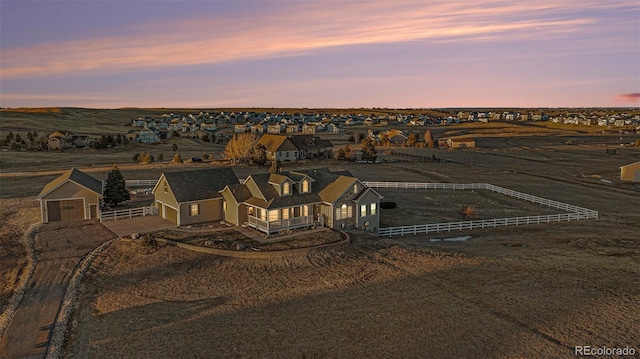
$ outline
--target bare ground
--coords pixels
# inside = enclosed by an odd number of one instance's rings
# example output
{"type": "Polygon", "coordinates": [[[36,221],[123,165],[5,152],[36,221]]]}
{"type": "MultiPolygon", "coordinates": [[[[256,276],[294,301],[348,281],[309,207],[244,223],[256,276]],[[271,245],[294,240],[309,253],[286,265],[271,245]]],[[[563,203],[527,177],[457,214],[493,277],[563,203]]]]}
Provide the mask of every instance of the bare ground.
{"type": "MultiPolygon", "coordinates": [[[[532,138],[478,138],[479,149],[462,151],[422,150],[428,157],[432,152],[447,161],[440,163],[361,165],[326,161],[319,164],[348,169],[363,180],[393,180],[431,182],[486,182],[600,211],[600,220],[477,230],[449,234],[473,236],[469,242],[429,242],[429,238],[450,236],[444,234],[389,239],[358,236],[351,247],[338,251],[309,254],[303,257],[262,260],[246,260],[211,256],[169,246],[150,247],[135,243],[117,243],[98,256],[80,287],[79,306],[71,320],[71,333],[66,349],[67,357],[396,357],[572,357],[575,345],[640,347],[640,241],[640,193],[636,187],[614,181],[619,166],[640,159],[639,150],[621,149],[613,156],[604,154],[605,147],[615,145],[612,138],[577,135],[569,145],[567,139],[553,136],[532,138]]],[[[420,200],[431,195],[422,191],[415,196],[420,200]]]]}
{"type": "Polygon", "coordinates": [[[40,221],[38,207],[38,202],[33,198],[11,198],[9,199],[0,199],[0,234],[0,309],[4,308],[15,289],[22,271],[26,263],[26,250],[21,238],[29,225],[40,221]]]}
{"type": "MultiPolygon", "coordinates": [[[[574,357],[574,346],[631,346],[640,349],[640,241],[640,195],[631,187],[617,183],[609,185],[580,173],[612,177],[611,161],[626,161],[637,153],[624,151],[613,158],[600,154],[600,148],[569,148],[563,157],[552,151],[536,151],[533,144],[552,140],[538,137],[522,147],[522,139],[486,140],[495,150],[439,151],[438,157],[449,157],[445,163],[353,165],[348,168],[363,180],[395,180],[429,182],[486,182],[600,211],[600,220],[489,229],[387,239],[359,235],[352,246],[344,250],[284,259],[262,260],[241,260],[196,254],[172,247],[152,249],[121,243],[101,255],[86,280],[67,351],[70,357],[111,355],[115,357],[164,357],[189,356],[257,357],[574,357]],[[429,242],[429,238],[472,235],[468,242],[429,242]]],[[[531,205],[489,195],[485,211],[529,211],[531,205]]],[[[396,193],[405,209],[425,206],[425,197],[440,196],[433,191],[421,190],[412,193],[396,193]]]]}
{"type": "Polygon", "coordinates": [[[560,245],[546,240],[528,241],[529,247],[505,247],[502,241],[513,241],[508,233],[501,233],[492,239],[472,244],[471,249],[427,247],[415,238],[403,241],[360,238],[347,250],[297,258],[262,261],[237,260],[197,254],[170,247],[146,250],[129,243],[119,243],[97,260],[82,289],[83,304],[74,319],[68,355],[72,357],[112,356],[117,357],[179,357],[187,352],[190,356],[289,357],[418,357],[426,355],[437,357],[569,357],[574,345],[637,345],[637,320],[640,316],[637,253],[624,256],[601,255],[578,247],[573,242],[560,245]],[[485,246],[491,247],[491,255],[476,255],[485,246]],[[475,254],[445,253],[450,250],[475,254]]]}

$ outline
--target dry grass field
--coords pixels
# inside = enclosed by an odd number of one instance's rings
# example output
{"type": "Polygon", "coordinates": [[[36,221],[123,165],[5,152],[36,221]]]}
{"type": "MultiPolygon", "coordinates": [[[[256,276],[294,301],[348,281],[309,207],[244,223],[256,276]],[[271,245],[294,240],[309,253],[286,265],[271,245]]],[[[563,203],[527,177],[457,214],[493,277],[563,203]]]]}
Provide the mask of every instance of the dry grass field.
{"type": "MultiPolygon", "coordinates": [[[[471,134],[486,129],[485,136],[477,136],[477,149],[462,150],[393,148],[396,155],[383,155],[393,160],[401,152],[440,157],[444,162],[363,164],[326,161],[300,163],[301,167],[323,166],[349,170],[363,180],[432,182],[485,182],[599,211],[599,220],[499,228],[406,237],[382,238],[358,233],[351,246],[340,250],[309,254],[300,257],[262,260],[232,259],[197,253],[170,246],[150,246],[140,243],[117,242],[97,257],[80,286],[79,303],[72,318],[64,357],[170,358],[193,357],[502,357],[573,357],[574,346],[631,346],[640,351],[640,186],[617,182],[619,166],[640,160],[640,149],[620,146],[620,137],[557,129],[541,134],[540,129],[514,125],[508,137],[478,123],[474,128],[445,127],[432,130],[441,135],[448,131],[471,134]],[[470,234],[467,242],[429,242],[430,238],[444,238],[470,234]],[[617,154],[606,154],[606,148],[617,148],[617,154]]],[[[384,199],[399,202],[399,208],[381,211],[382,219],[393,225],[421,216],[420,207],[429,213],[423,224],[454,218],[462,204],[476,205],[481,218],[514,214],[545,214],[548,209],[490,193],[423,190],[383,191],[384,199]]],[[[15,229],[2,232],[2,278],[13,278],[21,261],[15,239],[38,217],[33,198],[52,176],[0,177],[3,219],[15,229]],[[5,255],[4,248],[13,248],[14,255],[5,255]]],[[[193,167],[151,166],[123,170],[127,178],[152,178],[162,171],[193,167]]],[[[61,170],[59,162],[48,167],[43,163],[41,170],[61,170]]],[[[256,168],[237,168],[240,178],[256,168]]],[[[639,136],[625,135],[622,142],[631,142],[639,136]]]]}
{"type": "Polygon", "coordinates": [[[0,309],[4,308],[15,287],[18,283],[19,277],[26,264],[26,251],[22,242],[20,239],[30,224],[40,221],[40,216],[36,201],[32,198],[14,198],[10,199],[0,199],[0,309]]]}

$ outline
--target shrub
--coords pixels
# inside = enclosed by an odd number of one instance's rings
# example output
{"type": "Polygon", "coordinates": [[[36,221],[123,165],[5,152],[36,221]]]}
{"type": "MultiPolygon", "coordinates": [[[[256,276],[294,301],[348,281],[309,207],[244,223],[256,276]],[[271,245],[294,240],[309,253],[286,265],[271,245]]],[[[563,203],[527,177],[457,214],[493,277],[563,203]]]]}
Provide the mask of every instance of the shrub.
{"type": "Polygon", "coordinates": [[[395,202],[389,201],[385,201],[387,202],[381,202],[380,204],[380,208],[383,209],[393,209],[397,207],[397,203],[395,202]]]}

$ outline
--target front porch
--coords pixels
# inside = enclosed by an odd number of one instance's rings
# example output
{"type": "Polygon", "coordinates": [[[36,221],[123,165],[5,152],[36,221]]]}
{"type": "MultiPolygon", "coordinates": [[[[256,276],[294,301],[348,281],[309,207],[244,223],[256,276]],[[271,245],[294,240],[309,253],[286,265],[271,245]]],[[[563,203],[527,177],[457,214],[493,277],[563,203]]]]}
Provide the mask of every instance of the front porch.
{"type": "Polygon", "coordinates": [[[308,227],[315,225],[314,216],[309,215],[284,219],[277,219],[269,221],[250,215],[249,214],[247,224],[251,227],[266,233],[271,234],[280,231],[299,228],[308,227]]]}

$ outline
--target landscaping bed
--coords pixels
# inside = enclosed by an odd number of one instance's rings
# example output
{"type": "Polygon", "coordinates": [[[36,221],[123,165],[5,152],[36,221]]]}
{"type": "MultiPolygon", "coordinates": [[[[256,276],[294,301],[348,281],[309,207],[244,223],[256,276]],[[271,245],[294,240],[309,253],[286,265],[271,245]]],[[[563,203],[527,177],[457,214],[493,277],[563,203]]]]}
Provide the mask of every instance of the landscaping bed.
{"type": "Polygon", "coordinates": [[[281,240],[271,241],[267,243],[258,241],[248,237],[243,233],[232,229],[204,233],[184,231],[166,230],[155,232],[148,235],[147,239],[160,238],[168,239],[178,242],[210,248],[226,250],[246,250],[269,251],[278,251],[312,247],[339,242],[343,239],[341,233],[328,230],[309,232],[311,231],[299,231],[297,235],[282,237],[281,240]]]}

